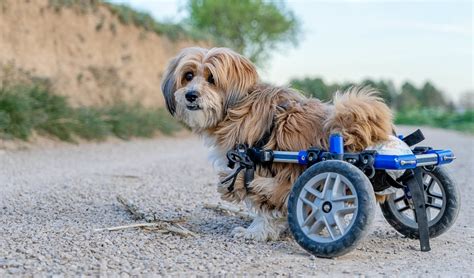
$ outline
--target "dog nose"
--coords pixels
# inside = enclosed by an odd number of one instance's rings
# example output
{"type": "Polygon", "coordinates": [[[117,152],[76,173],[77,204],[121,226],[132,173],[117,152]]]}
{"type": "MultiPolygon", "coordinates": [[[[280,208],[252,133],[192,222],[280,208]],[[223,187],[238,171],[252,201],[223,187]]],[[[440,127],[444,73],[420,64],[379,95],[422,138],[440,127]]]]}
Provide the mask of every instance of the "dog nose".
{"type": "Polygon", "coordinates": [[[190,102],[194,102],[199,97],[199,93],[196,91],[190,91],[185,94],[185,96],[186,100],[190,102]]]}

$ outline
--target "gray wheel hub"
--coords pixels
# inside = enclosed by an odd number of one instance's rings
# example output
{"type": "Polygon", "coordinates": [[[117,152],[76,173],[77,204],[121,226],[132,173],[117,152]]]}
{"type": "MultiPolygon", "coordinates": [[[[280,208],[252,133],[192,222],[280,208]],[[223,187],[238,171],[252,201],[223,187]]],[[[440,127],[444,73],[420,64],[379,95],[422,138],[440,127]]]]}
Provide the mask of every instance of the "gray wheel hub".
{"type": "Polygon", "coordinates": [[[354,185],[345,177],[340,174],[332,172],[320,174],[312,178],[305,184],[298,197],[297,206],[297,219],[299,224],[306,236],[317,242],[331,242],[337,240],[347,234],[355,221],[358,209],[358,200],[354,185]]]}

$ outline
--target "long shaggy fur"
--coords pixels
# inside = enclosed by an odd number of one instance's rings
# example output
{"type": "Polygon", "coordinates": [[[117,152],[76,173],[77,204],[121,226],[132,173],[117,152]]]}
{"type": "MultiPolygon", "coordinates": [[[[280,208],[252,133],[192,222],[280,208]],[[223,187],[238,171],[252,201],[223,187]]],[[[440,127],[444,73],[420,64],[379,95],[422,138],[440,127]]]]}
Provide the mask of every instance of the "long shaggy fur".
{"type": "Polygon", "coordinates": [[[344,92],[337,92],[334,97],[333,101],[334,105],[332,111],[329,115],[324,124],[324,130],[334,132],[338,132],[342,134],[345,141],[345,148],[350,151],[360,151],[378,142],[387,140],[392,128],[392,114],[390,110],[379,96],[377,91],[369,87],[353,87],[344,92]]]}
{"type": "MultiPolygon", "coordinates": [[[[271,132],[268,142],[264,147],[269,149],[293,151],[315,147],[328,148],[328,135],[335,132],[341,133],[344,137],[346,151],[359,151],[387,139],[392,130],[392,114],[374,89],[363,87],[353,87],[346,91],[336,93],[332,104],[306,97],[294,90],[284,87],[277,87],[260,83],[254,65],[247,59],[229,49],[221,48],[206,49],[198,48],[188,48],[172,60],[163,79],[162,88],[169,112],[205,138],[212,150],[211,156],[221,178],[227,176],[231,170],[226,168],[225,153],[237,144],[255,145],[266,133],[271,132]],[[194,104],[198,105],[199,110],[186,109],[191,103],[184,97],[188,91],[199,91],[199,97],[194,104]],[[193,73],[193,80],[185,80],[186,73],[193,73]],[[214,82],[209,82],[211,75],[214,82]]],[[[246,201],[253,209],[268,215],[284,215],[286,211],[286,203],[291,187],[305,168],[299,165],[274,163],[268,167],[257,167],[255,178],[250,185],[250,190],[246,190],[243,183],[243,176],[239,176],[232,192],[228,192],[227,185],[221,183],[218,189],[223,199],[235,202],[246,201]]],[[[267,221],[260,221],[252,227],[259,227],[267,221]]]]}

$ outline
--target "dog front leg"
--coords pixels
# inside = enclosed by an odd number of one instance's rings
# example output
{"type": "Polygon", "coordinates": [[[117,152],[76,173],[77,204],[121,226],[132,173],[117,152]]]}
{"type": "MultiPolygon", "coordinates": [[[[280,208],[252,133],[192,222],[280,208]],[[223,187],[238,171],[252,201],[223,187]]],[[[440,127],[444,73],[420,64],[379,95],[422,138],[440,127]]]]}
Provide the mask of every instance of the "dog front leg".
{"type": "Polygon", "coordinates": [[[233,188],[231,188],[232,179],[227,181],[228,182],[223,182],[229,175],[233,174],[235,170],[228,168],[225,170],[220,170],[218,176],[219,180],[217,183],[217,190],[221,195],[221,199],[230,202],[238,203],[244,200],[247,194],[247,191],[244,184],[244,178],[243,171],[238,174],[233,185],[233,188]]]}
{"type": "Polygon", "coordinates": [[[271,196],[277,185],[274,178],[256,177],[250,185],[251,190],[245,200],[247,205],[250,210],[256,211],[256,216],[248,228],[241,227],[237,227],[232,231],[232,235],[237,238],[251,239],[258,241],[277,240],[282,232],[287,228],[287,223],[285,215],[280,211],[273,208],[274,206],[270,204],[270,207],[268,207],[271,196]]]}

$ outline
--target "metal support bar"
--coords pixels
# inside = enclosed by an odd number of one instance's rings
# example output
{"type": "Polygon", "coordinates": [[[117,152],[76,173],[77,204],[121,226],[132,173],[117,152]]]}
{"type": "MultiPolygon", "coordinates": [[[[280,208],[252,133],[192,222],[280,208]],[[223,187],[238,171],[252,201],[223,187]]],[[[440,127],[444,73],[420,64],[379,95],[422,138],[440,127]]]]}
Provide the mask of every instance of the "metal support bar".
{"type": "Polygon", "coordinates": [[[418,226],[420,246],[421,251],[426,252],[431,250],[429,240],[429,231],[428,220],[426,212],[425,201],[425,195],[423,182],[422,175],[422,171],[419,167],[412,170],[414,174],[414,179],[410,179],[407,183],[409,189],[411,194],[413,203],[415,208],[415,216],[418,226]]]}
{"type": "Polygon", "coordinates": [[[299,163],[298,156],[299,152],[279,151],[273,151],[273,162],[288,163],[299,163]]]}

